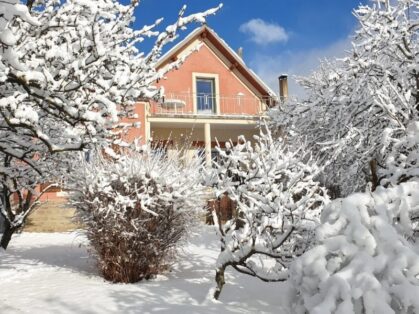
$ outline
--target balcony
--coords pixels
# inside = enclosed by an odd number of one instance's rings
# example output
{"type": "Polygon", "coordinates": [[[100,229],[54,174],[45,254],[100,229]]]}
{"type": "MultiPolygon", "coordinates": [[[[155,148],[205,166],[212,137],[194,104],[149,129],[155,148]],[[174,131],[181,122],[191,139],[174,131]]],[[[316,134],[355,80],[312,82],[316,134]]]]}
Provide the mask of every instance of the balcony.
{"type": "Polygon", "coordinates": [[[177,94],[166,93],[165,97],[159,102],[151,102],[150,113],[153,116],[190,116],[211,117],[215,116],[220,117],[249,118],[259,117],[264,114],[267,108],[272,106],[277,103],[276,98],[270,98],[247,97],[243,94],[238,94],[234,96],[228,96],[218,95],[214,96],[206,94],[181,93],[177,94]]]}

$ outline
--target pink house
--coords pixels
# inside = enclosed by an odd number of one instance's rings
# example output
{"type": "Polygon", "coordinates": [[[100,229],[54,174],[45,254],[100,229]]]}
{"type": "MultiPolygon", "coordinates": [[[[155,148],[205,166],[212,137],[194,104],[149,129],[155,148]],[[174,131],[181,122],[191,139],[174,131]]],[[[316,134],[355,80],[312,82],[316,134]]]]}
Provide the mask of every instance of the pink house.
{"type": "Polygon", "coordinates": [[[279,100],[274,92],[253,72],[246,66],[240,55],[233,50],[211,29],[204,25],[191,33],[162,57],[157,65],[157,69],[163,69],[172,61],[188,56],[180,68],[167,73],[166,78],[155,84],[164,87],[165,95],[163,102],[139,103],[136,109],[142,128],[130,130],[126,140],[130,141],[140,137],[145,141],[165,141],[169,139],[171,143],[181,145],[186,143],[196,149],[204,150],[207,163],[211,162],[211,153],[217,141],[222,145],[229,140],[236,142],[239,135],[244,135],[249,138],[258,133],[257,127],[268,107],[273,105],[279,100]]]}
{"type": "MultiPolygon", "coordinates": [[[[165,96],[162,102],[139,102],[135,108],[141,127],[130,129],[124,140],[130,142],[138,138],[142,143],[149,142],[170,141],[172,149],[185,144],[190,147],[189,154],[194,155],[198,151],[205,153],[206,163],[210,165],[217,141],[222,147],[226,141],[236,142],[239,135],[243,135],[249,139],[259,132],[258,127],[260,123],[265,117],[266,109],[278,102],[278,98],[272,90],[253,72],[246,66],[240,55],[233,50],[211,29],[205,25],[190,33],[186,38],[175,46],[162,57],[157,65],[157,69],[164,69],[171,61],[188,56],[180,68],[167,73],[166,78],[155,84],[164,87],[165,96]]],[[[43,200],[65,196],[67,194],[57,189],[44,194],[43,200]]],[[[287,92],[286,80],[280,78],[280,92],[282,96],[286,96],[287,92]]]]}

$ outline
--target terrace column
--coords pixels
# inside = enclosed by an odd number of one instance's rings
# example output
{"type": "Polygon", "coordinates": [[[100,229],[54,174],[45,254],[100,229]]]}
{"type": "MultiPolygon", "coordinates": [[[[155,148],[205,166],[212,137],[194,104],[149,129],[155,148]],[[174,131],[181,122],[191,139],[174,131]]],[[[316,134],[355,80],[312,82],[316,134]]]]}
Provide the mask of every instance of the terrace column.
{"type": "Polygon", "coordinates": [[[211,167],[211,132],[210,123],[205,123],[204,125],[205,143],[205,159],[206,165],[207,167],[211,167]]]}
{"type": "Polygon", "coordinates": [[[145,121],[145,143],[149,143],[148,142],[151,138],[151,125],[149,121],[148,120],[148,116],[146,116],[145,121]]]}
{"type": "Polygon", "coordinates": [[[149,120],[150,115],[151,117],[151,106],[152,106],[151,102],[147,102],[143,104],[145,109],[144,114],[144,125],[141,125],[141,127],[144,127],[144,142],[145,144],[148,143],[151,137],[151,126],[149,120]]]}

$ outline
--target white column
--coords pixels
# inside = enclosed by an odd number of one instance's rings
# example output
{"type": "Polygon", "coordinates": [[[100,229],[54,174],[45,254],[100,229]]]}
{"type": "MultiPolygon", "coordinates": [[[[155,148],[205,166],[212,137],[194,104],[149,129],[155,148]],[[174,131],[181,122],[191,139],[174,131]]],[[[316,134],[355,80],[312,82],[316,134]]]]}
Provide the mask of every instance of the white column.
{"type": "Polygon", "coordinates": [[[146,116],[145,119],[145,143],[146,143],[150,140],[151,136],[151,126],[149,121],[148,120],[148,116],[146,116]]]}
{"type": "Polygon", "coordinates": [[[141,126],[139,127],[144,129],[144,138],[141,138],[145,145],[150,140],[151,134],[151,126],[149,120],[150,115],[151,117],[151,106],[150,102],[142,102],[137,105],[142,105],[143,107],[143,111],[142,113],[139,109],[136,113],[141,117],[142,115],[144,118],[144,124],[139,125],[141,126]]]}
{"type": "Polygon", "coordinates": [[[204,127],[205,139],[205,159],[207,167],[211,167],[211,132],[210,123],[205,123],[204,127]]]}

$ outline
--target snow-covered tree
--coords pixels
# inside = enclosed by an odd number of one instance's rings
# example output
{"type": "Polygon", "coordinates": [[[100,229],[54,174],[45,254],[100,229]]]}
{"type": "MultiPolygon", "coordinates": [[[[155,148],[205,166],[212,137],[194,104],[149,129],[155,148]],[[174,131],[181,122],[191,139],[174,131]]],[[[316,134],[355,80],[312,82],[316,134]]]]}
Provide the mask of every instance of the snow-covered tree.
{"type": "Polygon", "coordinates": [[[419,19],[419,0],[406,0],[388,1],[376,0],[369,6],[361,5],[354,13],[359,22],[359,27],[353,38],[352,48],[343,59],[323,63],[320,69],[310,77],[302,80],[302,85],[306,87],[308,94],[306,100],[299,102],[290,102],[274,110],[271,115],[276,126],[282,126],[291,142],[294,135],[306,137],[310,146],[326,165],[325,180],[327,186],[337,189],[336,194],[345,195],[364,189],[368,181],[372,182],[374,187],[380,184],[380,170],[392,149],[393,140],[405,136],[409,122],[418,120],[419,100],[419,48],[418,41],[419,19]]]}
{"type": "Polygon", "coordinates": [[[400,138],[395,138],[393,137],[388,140],[391,142],[391,151],[385,162],[385,167],[381,172],[383,176],[382,180],[382,184],[386,186],[391,185],[396,185],[413,179],[419,177],[419,121],[413,121],[408,124],[405,134],[400,138]]]}
{"type": "MultiPolygon", "coordinates": [[[[1,214],[6,220],[6,229],[0,245],[6,248],[12,234],[21,226],[33,207],[33,195],[39,195],[33,188],[58,176],[53,170],[64,168],[66,156],[71,156],[70,152],[82,150],[92,145],[107,145],[118,140],[122,131],[121,117],[133,117],[132,110],[137,100],[159,97],[162,91],[153,87],[153,83],[165,75],[154,67],[165,45],[177,39],[177,32],[191,22],[205,22],[205,17],[216,12],[218,8],[185,17],[185,7],[180,11],[178,20],[161,31],[157,30],[163,19],[139,29],[133,29],[134,13],[140,1],[133,1],[128,5],[123,5],[116,0],[101,0],[93,1],[69,0],[62,3],[56,0],[28,1],[32,17],[22,5],[10,0],[0,2],[0,25],[0,39],[1,43],[0,60],[0,172],[1,214]],[[139,50],[140,43],[147,37],[155,38],[155,44],[147,54],[139,50]],[[17,207],[12,206],[12,199],[18,199],[17,207]]],[[[169,66],[167,70],[180,65],[184,59],[180,58],[169,66]]]]}
{"type": "Polygon", "coordinates": [[[322,224],[316,231],[318,245],[308,251],[291,266],[290,276],[298,293],[298,301],[294,310],[298,313],[326,314],[331,313],[419,313],[419,252],[418,248],[419,230],[419,181],[410,181],[391,188],[378,187],[375,192],[353,194],[346,198],[333,201],[323,210],[321,218],[322,224]]]}
{"type": "Polygon", "coordinates": [[[162,272],[174,257],[173,253],[180,241],[186,234],[197,216],[204,213],[206,188],[200,184],[202,180],[200,169],[202,161],[197,158],[192,160],[184,158],[182,152],[167,154],[164,149],[152,150],[147,148],[141,152],[131,153],[122,157],[117,161],[101,158],[95,158],[90,162],[84,162],[70,174],[69,187],[71,191],[70,202],[76,209],[76,215],[85,227],[87,236],[97,258],[98,266],[104,278],[113,282],[136,282],[162,272]]]}
{"type": "Polygon", "coordinates": [[[217,195],[227,195],[238,204],[233,218],[222,225],[214,211],[214,219],[221,241],[221,251],[217,259],[216,274],[217,287],[213,297],[218,298],[225,282],[225,270],[230,266],[239,272],[256,277],[266,282],[283,281],[288,278],[288,266],[294,257],[301,255],[310,244],[312,232],[318,221],[320,210],[328,200],[326,192],[314,179],[319,170],[302,147],[296,151],[289,150],[282,140],[274,140],[268,131],[255,138],[254,144],[242,137],[237,145],[228,144],[225,151],[219,149],[221,159],[216,168],[216,177],[218,181],[216,185],[217,195]]]}

